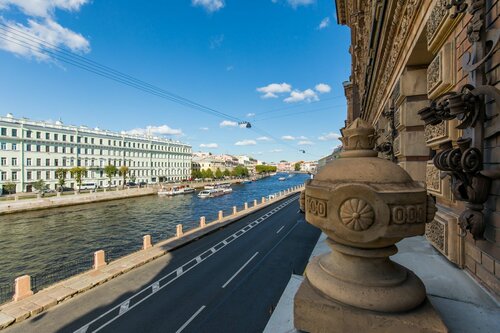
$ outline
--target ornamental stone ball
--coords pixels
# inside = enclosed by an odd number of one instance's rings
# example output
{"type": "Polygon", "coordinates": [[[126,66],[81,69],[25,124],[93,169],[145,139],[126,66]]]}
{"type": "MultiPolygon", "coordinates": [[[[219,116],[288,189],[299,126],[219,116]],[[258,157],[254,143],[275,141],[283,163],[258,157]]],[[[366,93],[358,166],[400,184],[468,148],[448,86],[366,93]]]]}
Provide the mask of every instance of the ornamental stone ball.
{"type": "Polygon", "coordinates": [[[322,300],[311,302],[320,309],[326,309],[322,302],[336,302],[360,309],[382,313],[393,313],[409,311],[421,305],[426,299],[425,286],[413,272],[390,260],[389,256],[397,253],[396,243],[404,238],[425,234],[425,224],[432,221],[436,211],[433,199],[427,193],[423,184],[412,180],[408,173],[396,164],[378,157],[374,148],[377,137],[374,128],[359,117],[342,130],[344,151],[340,154],[340,158],[329,163],[305,186],[305,215],[307,222],[321,229],[328,237],[326,241],[332,252],[313,258],[306,268],[304,281],[295,298],[295,327],[307,331],[322,331],[313,328],[323,324],[319,323],[321,315],[314,319],[309,318],[312,312],[304,304],[310,304],[310,291],[304,291],[308,296],[304,298],[300,289],[314,290],[314,297],[322,300]]]}

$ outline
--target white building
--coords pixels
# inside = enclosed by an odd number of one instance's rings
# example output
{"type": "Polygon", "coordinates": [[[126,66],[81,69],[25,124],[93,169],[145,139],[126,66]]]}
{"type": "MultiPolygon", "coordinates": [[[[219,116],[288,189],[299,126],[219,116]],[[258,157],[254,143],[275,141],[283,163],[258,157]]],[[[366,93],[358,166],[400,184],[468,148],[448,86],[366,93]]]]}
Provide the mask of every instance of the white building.
{"type": "MultiPolygon", "coordinates": [[[[17,184],[16,192],[32,192],[32,183],[41,179],[45,181],[51,189],[57,188],[57,180],[54,172],[59,168],[70,168],[76,166],[84,166],[89,170],[84,182],[94,182],[99,186],[107,186],[109,181],[103,170],[106,165],[129,166],[130,176],[138,182],[154,183],[171,180],[180,180],[189,178],[191,173],[192,147],[186,144],[158,137],[133,135],[96,129],[91,129],[84,126],[67,126],[58,121],[55,124],[25,119],[16,119],[9,113],[6,117],[0,117],[0,188],[3,183],[12,181],[17,184]]],[[[68,172],[65,186],[76,188],[76,183],[68,172]]],[[[117,175],[111,180],[114,185],[121,185],[121,177],[117,175]]]]}

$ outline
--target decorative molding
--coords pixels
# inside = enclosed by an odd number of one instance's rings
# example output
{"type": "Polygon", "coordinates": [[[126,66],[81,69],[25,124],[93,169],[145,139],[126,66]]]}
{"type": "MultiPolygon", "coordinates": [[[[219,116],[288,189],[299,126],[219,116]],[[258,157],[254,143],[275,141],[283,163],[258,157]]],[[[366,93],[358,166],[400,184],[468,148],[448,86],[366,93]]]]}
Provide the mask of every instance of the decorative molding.
{"type": "Polygon", "coordinates": [[[453,18],[454,14],[446,8],[450,0],[437,0],[435,5],[426,24],[427,38],[427,47],[430,52],[435,54],[445,42],[456,25],[460,20],[462,13],[453,18]]]}
{"type": "Polygon", "coordinates": [[[447,246],[447,226],[442,222],[435,218],[431,223],[426,224],[425,231],[426,237],[433,246],[446,256],[448,251],[447,246]]]}
{"type": "Polygon", "coordinates": [[[316,198],[311,197],[307,197],[307,213],[320,217],[325,218],[327,217],[327,202],[324,200],[316,198]]]}
{"type": "Polygon", "coordinates": [[[433,125],[429,125],[425,126],[424,135],[425,141],[428,146],[438,144],[444,140],[448,140],[448,123],[446,122],[441,122],[441,123],[434,126],[433,125]]]}
{"type": "Polygon", "coordinates": [[[441,59],[440,54],[438,54],[429,65],[427,69],[427,91],[429,92],[431,91],[438,85],[442,82],[441,69],[441,59]]]}
{"type": "Polygon", "coordinates": [[[391,224],[399,224],[397,225],[405,224],[426,223],[426,209],[425,205],[407,205],[403,206],[397,205],[399,206],[391,206],[391,224]]]}
{"type": "Polygon", "coordinates": [[[429,99],[433,99],[449,91],[454,87],[455,81],[455,57],[454,42],[449,42],[443,46],[439,53],[429,65],[427,71],[427,93],[429,99]]]}
{"type": "Polygon", "coordinates": [[[339,213],[341,220],[346,227],[354,231],[362,231],[366,230],[371,227],[375,220],[375,213],[372,206],[362,199],[356,198],[350,198],[343,202],[339,209],[339,213]]]}
{"type": "Polygon", "coordinates": [[[401,155],[401,137],[399,136],[394,139],[393,146],[394,155],[397,156],[401,155]]]}
{"type": "Polygon", "coordinates": [[[440,171],[436,168],[432,162],[431,163],[427,163],[426,168],[426,183],[428,192],[432,193],[433,194],[441,196],[442,194],[442,182],[440,176],[440,171]]]}

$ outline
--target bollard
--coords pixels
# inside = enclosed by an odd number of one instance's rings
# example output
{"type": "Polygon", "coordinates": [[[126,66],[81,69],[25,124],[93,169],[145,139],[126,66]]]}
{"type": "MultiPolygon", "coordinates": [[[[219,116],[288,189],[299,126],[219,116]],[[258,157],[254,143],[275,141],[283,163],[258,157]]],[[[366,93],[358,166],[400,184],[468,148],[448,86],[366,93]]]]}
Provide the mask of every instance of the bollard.
{"type": "Polygon", "coordinates": [[[178,224],[176,227],[176,237],[181,237],[183,234],[183,226],[182,224],[178,224]]]}
{"type": "Polygon", "coordinates": [[[107,190],[105,187],[103,190],[104,193],[108,191],[107,190]]]}
{"type": "Polygon", "coordinates": [[[218,213],[218,219],[219,221],[223,219],[223,212],[221,209],[218,213]]]}
{"type": "Polygon", "coordinates": [[[254,200],[253,202],[253,206],[256,207],[257,205],[257,200],[254,200]]]}
{"type": "Polygon", "coordinates": [[[56,195],[58,197],[62,196],[61,195],[61,192],[57,192],[56,195]]]}
{"type": "Polygon", "coordinates": [[[264,203],[265,203],[266,200],[265,197],[262,197],[261,202],[264,203]]]}
{"type": "Polygon", "coordinates": [[[202,228],[206,226],[206,221],[205,216],[201,216],[200,219],[200,228],[202,228]]]}
{"type": "Polygon", "coordinates": [[[99,269],[99,268],[107,265],[107,264],[105,260],[105,254],[104,250],[99,250],[95,252],[94,253],[94,266],[93,266],[95,270],[99,269]]]}
{"type": "Polygon", "coordinates": [[[33,291],[31,289],[31,277],[28,275],[24,275],[15,279],[15,284],[14,288],[15,288],[13,299],[14,301],[18,301],[23,299],[29,296],[33,295],[33,291]]]}
{"type": "Polygon", "coordinates": [[[233,206],[233,210],[231,211],[233,211],[233,215],[236,215],[237,213],[237,207],[235,206],[233,206]]]}
{"type": "Polygon", "coordinates": [[[143,250],[145,250],[152,247],[151,235],[147,235],[143,236],[143,250]]]}
{"type": "Polygon", "coordinates": [[[74,191],[74,195],[78,195],[79,194],[78,191],[74,191]]]}
{"type": "Polygon", "coordinates": [[[248,204],[246,201],[244,204],[244,210],[247,210],[248,208],[248,204]]]}
{"type": "Polygon", "coordinates": [[[19,200],[19,196],[17,195],[14,196],[14,201],[18,201],[19,200]]]}

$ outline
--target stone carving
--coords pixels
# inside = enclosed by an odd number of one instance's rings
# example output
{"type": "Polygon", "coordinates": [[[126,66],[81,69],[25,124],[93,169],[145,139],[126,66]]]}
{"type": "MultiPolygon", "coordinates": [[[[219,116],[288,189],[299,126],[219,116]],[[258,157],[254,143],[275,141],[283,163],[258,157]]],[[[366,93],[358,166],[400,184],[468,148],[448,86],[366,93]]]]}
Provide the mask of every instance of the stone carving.
{"type": "Polygon", "coordinates": [[[307,198],[308,203],[307,204],[307,212],[313,215],[320,217],[326,217],[327,215],[327,205],[326,201],[320,199],[314,198],[308,197],[310,198],[307,198]]]}
{"type": "Polygon", "coordinates": [[[434,193],[441,194],[441,185],[440,172],[432,163],[428,163],[426,167],[426,181],[427,189],[432,192],[434,193]]]}
{"type": "Polygon", "coordinates": [[[394,155],[399,156],[401,153],[401,147],[400,140],[401,142],[400,136],[399,136],[395,138],[393,144],[393,149],[394,155]]]}
{"type": "Polygon", "coordinates": [[[445,228],[444,224],[441,223],[434,219],[432,222],[427,224],[426,227],[425,234],[428,240],[437,248],[442,252],[446,254],[447,251],[446,247],[445,236],[445,228]]]}
{"type": "Polygon", "coordinates": [[[445,122],[441,122],[441,123],[434,126],[430,125],[425,126],[424,136],[425,140],[428,145],[435,141],[440,140],[438,139],[446,138],[448,134],[447,131],[447,123],[445,122]]]}
{"type": "Polygon", "coordinates": [[[439,53],[429,65],[427,69],[427,91],[428,93],[435,89],[440,83],[442,81],[441,74],[441,59],[439,53]]]}
{"type": "Polygon", "coordinates": [[[401,107],[399,107],[395,110],[394,115],[394,124],[395,128],[399,128],[401,124],[401,107]]]}
{"type": "Polygon", "coordinates": [[[356,231],[362,231],[366,230],[373,224],[375,215],[373,209],[367,202],[362,199],[354,198],[346,200],[341,206],[340,209],[340,216],[343,223],[350,229],[356,231]]]}
{"type": "Polygon", "coordinates": [[[391,207],[391,221],[396,224],[402,224],[409,223],[407,224],[418,223],[425,223],[427,218],[425,211],[425,205],[406,205],[404,206],[400,205],[391,207]]]}
{"type": "Polygon", "coordinates": [[[436,35],[441,24],[448,14],[448,10],[446,7],[448,0],[438,0],[435,5],[431,12],[430,16],[426,24],[428,46],[430,45],[436,35]]]}

